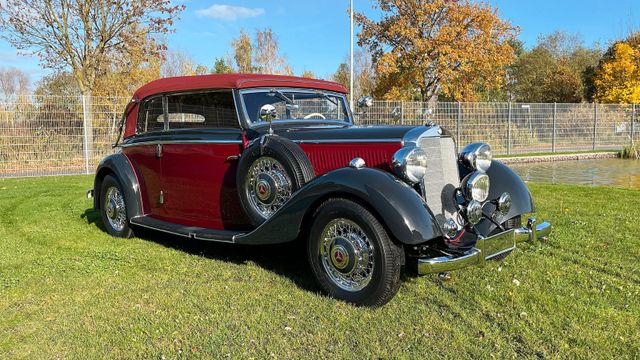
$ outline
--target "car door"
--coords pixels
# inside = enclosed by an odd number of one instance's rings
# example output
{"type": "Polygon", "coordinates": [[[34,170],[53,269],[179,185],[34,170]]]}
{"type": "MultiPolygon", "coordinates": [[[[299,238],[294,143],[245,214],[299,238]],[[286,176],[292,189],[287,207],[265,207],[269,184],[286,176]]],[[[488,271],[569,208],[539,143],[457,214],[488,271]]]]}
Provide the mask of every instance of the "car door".
{"type": "Polygon", "coordinates": [[[144,213],[160,218],[165,215],[162,205],[162,173],[161,158],[158,152],[159,143],[163,137],[165,126],[165,118],[163,108],[163,100],[162,95],[145,100],[140,106],[136,127],[136,135],[125,140],[122,145],[122,151],[131,163],[139,181],[144,213]]]}
{"type": "Polygon", "coordinates": [[[164,199],[164,209],[170,221],[181,224],[216,229],[239,229],[246,222],[240,207],[235,182],[237,160],[242,150],[242,134],[237,117],[232,92],[228,91],[213,91],[167,95],[168,128],[165,140],[162,145],[162,171],[164,199]]]}

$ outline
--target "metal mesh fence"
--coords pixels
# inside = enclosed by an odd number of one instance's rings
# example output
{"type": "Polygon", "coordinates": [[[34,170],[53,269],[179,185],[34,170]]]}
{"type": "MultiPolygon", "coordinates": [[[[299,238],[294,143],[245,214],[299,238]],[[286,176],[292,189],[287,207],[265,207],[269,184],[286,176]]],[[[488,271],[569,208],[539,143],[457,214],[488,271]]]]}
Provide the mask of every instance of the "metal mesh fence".
{"type": "MultiPolygon", "coordinates": [[[[450,102],[375,101],[372,107],[354,118],[358,125],[421,125],[432,121],[447,129],[460,145],[480,141],[490,143],[495,154],[513,154],[537,152],[553,152],[607,149],[619,149],[634,140],[640,141],[640,125],[638,121],[636,105],[596,104],[457,103],[450,102]]],[[[111,145],[116,138],[120,117],[129,98],[68,96],[22,96],[0,104],[0,177],[34,176],[91,173],[102,158],[113,152],[111,145]]]]}
{"type": "Polygon", "coordinates": [[[111,145],[117,135],[118,120],[128,99],[119,98],[70,96],[21,96],[10,102],[0,103],[0,177],[32,176],[92,173],[101,158],[112,152],[111,145]]]}

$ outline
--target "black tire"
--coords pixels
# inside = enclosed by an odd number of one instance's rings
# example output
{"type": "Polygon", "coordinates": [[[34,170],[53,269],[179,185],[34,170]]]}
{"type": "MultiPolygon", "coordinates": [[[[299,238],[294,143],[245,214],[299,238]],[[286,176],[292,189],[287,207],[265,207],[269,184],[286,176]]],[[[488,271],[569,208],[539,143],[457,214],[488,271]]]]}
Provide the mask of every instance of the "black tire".
{"type": "Polygon", "coordinates": [[[100,192],[100,212],[102,221],[106,231],[111,235],[115,237],[125,238],[129,238],[133,236],[133,232],[130,226],[128,216],[126,210],[126,199],[122,190],[122,187],[117,179],[111,175],[107,175],[103,180],[100,192]],[[122,227],[114,226],[113,223],[117,221],[115,220],[110,221],[108,211],[109,203],[108,194],[109,190],[115,188],[122,197],[122,203],[120,207],[117,207],[118,214],[123,215],[124,219],[122,222],[122,227]]]}
{"type": "Polygon", "coordinates": [[[293,193],[315,177],[314,169],[310,161],[302,149],[296,144],[289,140],[276,135],[267,135],[255,142],[242,153],[238,166],[236,180],[238,193],[242,207],[251,222],[254,226],[258,226],[264,222],[268,217],[259,212],[252,203],[250,199],[250,191],[247,185],[247,179],[251,166],[257,161],[265,157],[272,158],[278,161],[282,166],[291,182],[291,193],[293,193]]]}
{"type": "MultiPolygon", "coordinates": [[[[348,199],[334,198],[326,201],[318,207],[314,215],[314,221],[310,229],[307,250],[310,266],[317,282],[322,290],[330,296],[360,306],[377,307],[385,304],[392,299],[399,289],[401,282],[401,273],[404,256],[404,250],[402,246],[395,243],[391,240],[383,226],[373,214],[361,205],[348,199]],[[356,224],[364,232],[373,250],[373,266],[370,279],[366,285],[358,290],[349,291],[337,285],[327,270],[328,262],[320,253],[322,243],[323,231],[333,221],[341,221],[346,219],[356,224]]],[[[349,256],[345,256],[349,265],[349,256]]]]}
{"type": "MultiPolygon", "coordinates": [[[[515,228],[521,227],[521,221],[522,217],[519,215],[517,216],[512,218],[504,222],[502,225],[505,229],[505,230],[509,230],[515,228]]],[[[504,259],[512,253],[512,251],[508,251],[489,259],[495,261],[500,261],[504,259]]]]}

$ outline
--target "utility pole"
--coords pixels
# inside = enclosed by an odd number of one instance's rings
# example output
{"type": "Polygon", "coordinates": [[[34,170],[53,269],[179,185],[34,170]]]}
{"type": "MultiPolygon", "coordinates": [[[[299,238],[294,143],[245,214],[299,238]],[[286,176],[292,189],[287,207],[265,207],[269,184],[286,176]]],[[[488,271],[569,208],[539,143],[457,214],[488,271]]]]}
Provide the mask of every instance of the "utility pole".
{"type": "Polygon", "coordinates": [[[353,100],[354,94],[354,39],[353,20],[354,16],[353,7],[353,0],[350,0],[350,87],[349,91],[350,95],[350,99],[349,101],[351,110],[354,111],[354,98],[353,100]]]}

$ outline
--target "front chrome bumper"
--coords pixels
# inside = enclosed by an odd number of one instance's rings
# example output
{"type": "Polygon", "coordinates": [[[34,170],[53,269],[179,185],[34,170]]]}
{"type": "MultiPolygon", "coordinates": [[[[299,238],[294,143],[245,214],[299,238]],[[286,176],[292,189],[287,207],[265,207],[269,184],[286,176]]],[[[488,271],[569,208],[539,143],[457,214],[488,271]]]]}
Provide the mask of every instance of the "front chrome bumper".
{"type": "Polygon", "coordinates": [[[475,247],[460,255],[448,255],[424,259],[418,259],[418,274],[423,275],[433,273],[440,273],[476,265],[483,265],[485,261],[504,253],[513,250],[518,242],[531,241],[535,241],[538,239],[547,237],[551,233],[552,226],[550,222],[544,221],[538,223],[534,217],[530,217],[525,227],[509,230],[487,238],[481,238],[477,240],[475,247]]]}

